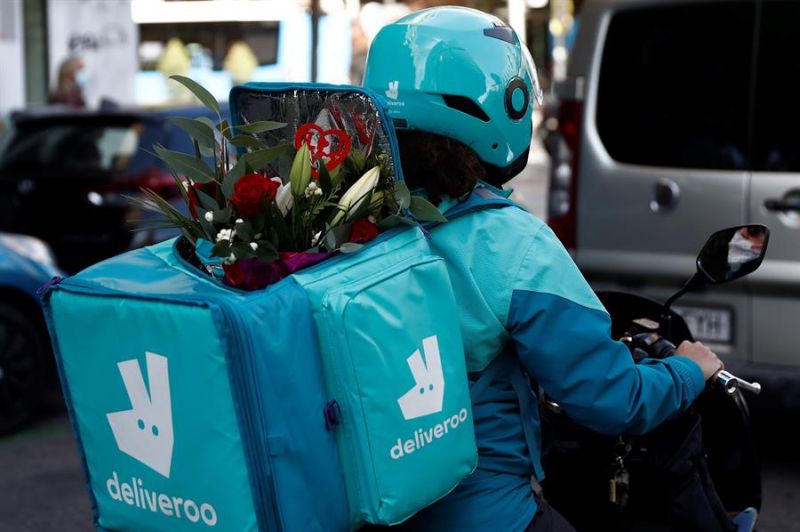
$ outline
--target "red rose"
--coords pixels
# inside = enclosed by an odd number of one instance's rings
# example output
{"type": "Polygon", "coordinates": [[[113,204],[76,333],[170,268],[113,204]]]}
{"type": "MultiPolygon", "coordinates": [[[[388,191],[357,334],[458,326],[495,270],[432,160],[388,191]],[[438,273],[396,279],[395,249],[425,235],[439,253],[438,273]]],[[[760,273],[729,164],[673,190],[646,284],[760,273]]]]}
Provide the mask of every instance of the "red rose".
{"type": "Polygon", "coordinates": [[[377,226],[366,219],[362,219],[353,223],[349,238],[349,242],[358,243],[365,243],[370,241],[378,235],[379,231],[377,226]]]}
{"type": "Polygon", "coordinates": [[[200,191],[215,199],[218,192],[218,184],[212,181],[207,183],[193,183],[187,191],[188,201],[189,199],[188,208],[193,219],[198,220],[197,207],[201,206],[201,205],[194,191],[200,191]]]}
{"type": "Polygon", "coordinates": [[[264,204],[271,202],[275,197],[280,184],[258,173],[252,173],[243,176],[234,184],[234,193],[231,200],[236,207],[240,214],[250,218],[256,217],[262,209],[264,204]]]}

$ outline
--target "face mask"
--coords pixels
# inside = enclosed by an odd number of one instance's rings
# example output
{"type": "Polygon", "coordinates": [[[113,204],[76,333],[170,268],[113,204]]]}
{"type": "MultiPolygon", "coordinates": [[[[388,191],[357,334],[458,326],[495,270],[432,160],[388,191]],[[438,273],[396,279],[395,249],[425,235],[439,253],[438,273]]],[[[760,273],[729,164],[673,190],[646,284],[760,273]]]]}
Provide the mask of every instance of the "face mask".
{"type": "Polygon", "coordinates": [[[75,76],[75,81],[78,86],[82,88],[85,88],[87,84],[89,78],[88,73],[85,69],[82,69],[77,72],[75,76]]]}
{"type": "Polygon", "coordinates": [[[753,242],[736,232],[729,243],[728,260],[729,264],[742,264],[758,258],[760,254],[759,249],[753,249],[753,242]]]}

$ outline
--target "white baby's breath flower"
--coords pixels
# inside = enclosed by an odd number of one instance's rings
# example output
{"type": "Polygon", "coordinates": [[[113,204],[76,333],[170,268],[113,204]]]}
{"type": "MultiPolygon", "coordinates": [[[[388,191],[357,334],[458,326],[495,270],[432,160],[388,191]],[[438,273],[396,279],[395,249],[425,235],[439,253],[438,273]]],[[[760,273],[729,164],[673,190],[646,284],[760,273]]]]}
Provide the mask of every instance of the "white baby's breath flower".
{"type": "Polygon", "coordinates": [[[229,265],[234,263],[237,259],[237,258],[233,252],[232,251],[228,257],[224,259],[224,262],[229,265]]]}
{"type": "Polygon", "coordinates": [[[314,181],[311,181],[306,188],[304,193],[307,198],[317,195],[321,195],[322,191],[314,181]]]}
{"type": "Polygon", "coordinates": [[[232,240],[233,234],[234,234],[232,230],[230,229],[221,229],[218,233],[216,237],[216,241],[219,242],[224,240],[228,240],[228,241],[232,240]]]}
{"type": "Polygon", "coordinates": [[[244,220],[241,218],[237,218],[235,221],[236,224],[240,224],[244,223],[244,220]]]}
{"type": "Polygon", "coordinates": [[[258,248],[258,243],[254,242],[252,242],[251,241],[250,246],[253,251],[256,251],[258,248]]]}
{"type": "Polygon", "coordinates": [[[204,216],[205,220],[210,223],[211,221],[212,223],[214,219],[214,215],[213,212],[209,211],[204,214],[204,216]]]}

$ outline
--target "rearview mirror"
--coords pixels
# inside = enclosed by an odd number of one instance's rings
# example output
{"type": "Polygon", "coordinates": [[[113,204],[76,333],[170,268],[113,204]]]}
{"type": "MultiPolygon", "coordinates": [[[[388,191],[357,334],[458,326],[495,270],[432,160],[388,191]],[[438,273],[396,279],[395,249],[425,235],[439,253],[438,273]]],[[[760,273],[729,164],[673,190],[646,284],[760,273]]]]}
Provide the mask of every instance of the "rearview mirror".
{"type": "Polygon", "coordinates": [[[696,264],[699,276],[708,283],[713,284],[725,283],[742,277],[754,271],[760,266],[766,251],[769,238],[769,229],[763,225],[747,225],[724,229],[713,234],[709,239],[698,256],[696,264]]]}

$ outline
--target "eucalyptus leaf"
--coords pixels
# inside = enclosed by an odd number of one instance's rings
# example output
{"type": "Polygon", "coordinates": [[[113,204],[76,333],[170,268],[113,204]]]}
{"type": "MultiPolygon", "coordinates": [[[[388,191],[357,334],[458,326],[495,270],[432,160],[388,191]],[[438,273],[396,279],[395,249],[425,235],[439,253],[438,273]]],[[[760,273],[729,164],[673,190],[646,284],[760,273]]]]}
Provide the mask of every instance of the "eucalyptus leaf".
{"type": "Polygon", "coordinates": [[[339,250],[343,253],[353,253],[358,251],[363,248],[363,244],[354,243],[350,242],[345,242],[340,246],[339,250]]]}
{"type": "Polygon", "coordinates": [[[230,255],[231,251],[231,245],[230,241],[226,240],[222,240],[214,245],[211,252],[213,256],[226,258],[230,255]]]}
{"type": "Polygon", "coordinates": [[[447,218],[443,216],[439,210],[431,203],[424,199],[414,195],[411,199],[410,208],[412,214],[418,219],[423,221],[440,222],[442,223],[447,222],[447,218]]]}
{"type": "Polygon", "coordinates": [[[289,148],[289,144],[281,144],[276,146],[257,150],[243,155],[242,158],[246,159],[247,164],[255,171],[259,171],[265,169],[267,165],[276,159],[289,148]]]}
{"type": "Polygon", "coordinates": [[[214,222],[226,224],[230,219],[232,215],[232,206],[228,206],[222,209],[217,209],[213,211],[214,222]]]}
{"type": "Polygon", "coordinates": [[[236,135],[229,140],[236,147],[254,150],[259,150],[265,148],[264,144],[255,138],[248,135],[236,135]]]}
{"type": "Polygon", "coordinates": [[[411,195],[409,189],[404,181],[399,181],[394,183],[394,187],[395,195],[396,200],[400,209],[406,209],[410,207],[411,203],[411,195]]]}
{"type": "Polygon", "coordinates": [[[172,117],[168,120],[188,134],[192,139],[198,143],[201,149],[214,150],[217,146],[214,129],[204,122],[197,119],[191,119],[180,117],[172,117]]]}
{"type": "Polygon", "coordinates": [[[257,254],[255,249],[254,251],[249,244],[244,242],[235,242],[231,247],[232,252],[234,253],[237,259],[247,259],[256,258],[257,254]]]}
{"type": "Polygon", "coordinates": [[[235,224],[235,228],[237,236],[242,240],[248,242],[254,241],[255,232],[252,225],[249,221],[243,221],[243,222],[235,224]]]}
{"type": "Polygon", "coordinates": [[[214,180],[214,173],[202,160],[180,152],[169,150],[161,146],[154,146],[155,153],[176,173],[187,176],[193,181],[201,183],[207,183],[214,180]]]}
{"type": "Polygon", "coordinates": [[[399,224],[403,222],[403,217],[395,215],[391,215],[379,221],[377,225],[380,230],[385,230],[394,227],[399,224]]]}
{"type": "Polygon", "coordinates": [[[220,115],[220,108],[216,99],[209,91],[193,80],[187,77],[178,75],[174,75],[169,77],[183,85],[188,89],[207,107],[218,115],[220,115]]]}
{"type": "Polygon", "coordinates": [[[241,124],[236,126],[237,130],[242,132],[255,134],[278,129],[286,127],[286,123],[271,121],[259,121],[246,124],[241,124]]]}
{"type": "Polygon", "coordinates": [[[234,166],[225,176],[222,183],[222,191],[226,198],[230,199],[233,195],[236,182],[245,174],[247,162],[244,157],[240,157],[236,164],[234,166]]]}
{"type": "Polygon", "coordinates": [[[193,191],[200,203],[203,208],[210,211],[216,210],[220,208],[220,207],[215,198],[213,198],[199,189],[195,188],[193,191]]]}

